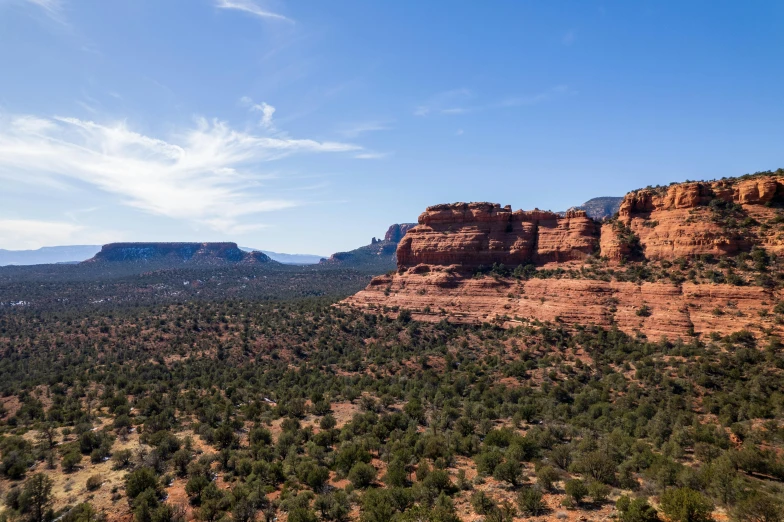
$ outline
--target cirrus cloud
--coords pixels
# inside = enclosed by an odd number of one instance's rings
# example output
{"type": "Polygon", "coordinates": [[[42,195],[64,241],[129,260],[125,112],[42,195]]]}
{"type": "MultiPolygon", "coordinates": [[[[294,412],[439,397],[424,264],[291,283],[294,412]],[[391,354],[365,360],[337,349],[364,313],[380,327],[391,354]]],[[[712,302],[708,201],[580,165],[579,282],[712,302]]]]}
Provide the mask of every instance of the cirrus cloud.
{"type": "Polygon", "coordinates": [[[149,213],[201,224],[224,233],[243,232],[263,225],[247,223],[251,215],[293,207],[302,203],[298,200],[265,195],[264,182],[273,178],[260,169],[264,163],[297,154],[356,152],[363,150],[354,144],[283,137],[259,136],[233,129],[224,121],[198,118],[193,127],[177,131],[172,138],[165,140],[134,131],[124,122],[105,124],[69,117],[43,117],[20,115],[0,117],[0,178],[10,182],[62,188],[77,184],[84,184],[120,197],[123,204],[149,213]]]}
{"type": "Polygon", "coordinates": [[[228,9],[241,11],[264,19],[273,19],[293,23],[293,20],[280,14],[272,12],[261,7],[251,0],[216,0],[216,7],[222,9],[228,9]]]}

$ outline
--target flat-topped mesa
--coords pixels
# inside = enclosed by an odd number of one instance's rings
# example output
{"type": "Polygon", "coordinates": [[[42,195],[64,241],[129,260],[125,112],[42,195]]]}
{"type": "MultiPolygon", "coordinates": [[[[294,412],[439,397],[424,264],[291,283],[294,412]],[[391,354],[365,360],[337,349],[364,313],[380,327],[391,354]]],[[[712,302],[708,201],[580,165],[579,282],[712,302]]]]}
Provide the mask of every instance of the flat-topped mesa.
{"type": "Polygon", "coordinates": [[[772,252],[781,252],[784,248],[784,242],[778,238],[778,232],[772,228],[757,227],[752,223],[768,223],[775,219],[777,210],[773,207],[784,202],[784,172],[774,174],[709,182],[691,182],[675,184],[665,188],[641,189],[626,195],[619,208],[618,223],[604,223],[601,235],[601,254],[614,260],[633,255],[630,239],[637,244],[637,256],[652,260],[699,256],[704,254],[730,255],[749,250],[756,245],[772,252]],[[740,225],[744,222],[752,226],[740,225]]]}
{"type": "Polygon", "coordinates": [[[216,263],[267,263],[272,261],[267,255],[260,252],[246,252],[240,249],[236,243],[227,242],[205,243],[112,243],[106,245],[92,258],[84,263],[109,262],[131,262],[135,263],[162,262],[193,263],[211,264],[216,263]]]}
{"type": "Polygon", "coordinates": [[[510,206],[484,202],[444,204],[432,206],[419,216],[419,224],[407,232],[400,242],[397,249],[398,267],[412,267],[419,264],[438,265],[459,265],[466,268],[472,268],[500,263],[510,266],[534,262],[539,264],[584,259],[599,249],[599,225],[580,210],[571,210],[564,216],[536,209],[532,211],[512,211],[510,206]]]}

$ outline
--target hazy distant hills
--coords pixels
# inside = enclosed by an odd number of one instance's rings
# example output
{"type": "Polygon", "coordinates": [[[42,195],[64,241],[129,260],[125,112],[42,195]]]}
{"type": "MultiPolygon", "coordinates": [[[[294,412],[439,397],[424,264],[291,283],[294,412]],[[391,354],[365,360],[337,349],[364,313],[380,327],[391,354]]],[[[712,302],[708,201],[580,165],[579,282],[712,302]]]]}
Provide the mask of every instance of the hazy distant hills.
{"type": "Polygon", "coordinates": [[[381,273],[393,270],[396,266],[396,249],[398,244],[407,231],[414,227],[417,223],[405,223],[401,224],[394,224],[389,227],[383,239],[372,238],[371,243],[353,250],[345,252],[338,252],[329,257],[320,261],[321,266],[336,266],[375,270],[381,273]]]}
{"type": "Polygon", "coordinates": [[[275,261],[285,264],[300,265],[317,264],[323,257],[323,256],[308,254],[295,254],[281,253],[246,247],[239,247],[243,250],[247,252],[255,251],[262,252],[275,261]]]}
{"type": "MultiPolygon", "coordinates": [[[[0,266],[17,265],[21,266],[45,264],[76,263],[84,261],[91,258],[101,251],[102,245],[70,245],[68,246],[61,246],[45,247],[33,250],[10,250],[0,249],[0,266]]],[[[248,252],[255,251],[263,252],[273,260],[285,264],[293,264],[298,265],[317,264],[323,256],[307,254],[293,254],[281,253],[245,247],[239,247],[244,251],[248,252]]]]}
{"type": "Polygon", "coordinates": [[[80,262],[91,258],[101,250],[101,245],[74,245],[70,246],[64,246],[44,247],[34,250],[8,250],[0,249],[0,266],[13,265],[25,265],[71,263],[80,262]]]}
{"type": "Polygon", "coordinates": [[[575,208],[580,210],[584,210],[589,217],[597,220],[601,220],[607,217],[611,217],[618,211],[623,198],[624,197],[597,197],[589,200],[575,208]]]}

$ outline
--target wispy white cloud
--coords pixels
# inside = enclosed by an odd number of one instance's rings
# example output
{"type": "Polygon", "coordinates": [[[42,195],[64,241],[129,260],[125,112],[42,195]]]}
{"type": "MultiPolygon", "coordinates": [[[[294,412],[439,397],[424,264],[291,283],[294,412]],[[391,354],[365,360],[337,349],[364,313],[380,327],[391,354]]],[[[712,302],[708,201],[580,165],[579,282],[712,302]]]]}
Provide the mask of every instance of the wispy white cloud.
{"type": "Polygon", "coordinates": [[[365,122],[360,122],[343,125],[338,132],[342,135],[349,138],[354,138],[364,133],[388,130],[392,128],[388,123],[376,121],[369,121],[365,122]]]}
{"type": "Polygon", "coordinates": [[[571,46],[574,42],[576,39],[576,34],[574,31],[570,30],[563,34],[561,40],[563,45],[567,46],[571,46]]]}
{"type": "Polygon", "coordinates": [[[375,152],[369,151],[361,152],[354,155],[354,158],[359,159],[383,159],[390,156],[392,154],[390,153],[375,152]]]}
{"type": "Polygon", "coordinates": [[[258,4],[251,0],[216,0],[215,7],[222,9],[230,9],[242,11],[261,18],[277,20],[293,23],[293,20],[283,15],[269,11],[259,6],[258,4]]]}
{"type": "Polygon", "coordinates": [[[87,103],[77,99],[76,104],[83,108],[85,110],[93,114],[97,114],[97,109],[93,106],[87,103]]]}
{"type": "Polygon", "coordinates": [[[242,96],[239,101],[240,105],[249,108],[250,111],[255,112],[260,112],[262,116],[258,124],[265,129],[271,131],[276,131],[273,119],[274,113],[276,112],[276,108],[266,102],[256,103],[248,96],[242,96]]]}
{"type": "Polygon", "coordinates": [[[70,117],[0,116],[0,179],[39,186],[67,186],[72,183],[82,183],[121,197],[124,204],[150,213],[202,224],[225,233],[248,230],[246,220],[254,214],[288,208],[302,203],[295,199],[270,196],[262,184],[271,178],[260,170],[262,164],[295,154],[352,152],[361,154],[362,148],[354,144],[255,135],[232,129],[227,123],[217,120],[198,119],[193,127],[180,130],[168,141],[135,132],[123,122],[103,124],[70,117]]]}
{"type": "Polygon", "coordinates": [[[116,232],[100,231],[70,222],[20,219],[0,219],[0,244],[3,248],[12,249],[35,249],[45,246],[68,244],[101,244],[122,239],[116,232]]]}
{"type": "Polygon", "coordinates": [[[273,116],[276,110],[275,107],[264,102],[253,105],[252,110],[262,113],[262,117],[260,123],[261,126],[270,129],[274,128],[273,120],[273,116]]]}
{"type": "MultiPolygon", "coordinates": [[[[54,21],[67,26],[63,10],[63,0],[6,0],[6,3],[24,5],[31,5],[38,9],[48,17],[54,21]]],[[[3,1],[0,1],[0,5],[2,5],[3,1]]]]}

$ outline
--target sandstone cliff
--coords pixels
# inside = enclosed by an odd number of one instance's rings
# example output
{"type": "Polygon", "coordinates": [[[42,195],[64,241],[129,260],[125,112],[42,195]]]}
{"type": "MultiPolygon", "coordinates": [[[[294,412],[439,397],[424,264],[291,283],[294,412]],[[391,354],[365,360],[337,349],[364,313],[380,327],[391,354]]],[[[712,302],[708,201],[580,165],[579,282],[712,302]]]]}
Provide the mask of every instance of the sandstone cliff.
{"type": "Polygon", "coordinates": [[[640,333],[655,341],[664,336],[671,338],[685,338],[695,334],[728,333],[746,329],[760,335],[763,329],[782,332],[771,309],[776,297],[764,288],[723,285],[618,282],[583,279],[520,279],[487,277],[475,278],[444,267],[420,267],[390,276],[377,276],[368,287],[344,302],[363,309],[392,312],[399,309],[411,310],[415,319],[430,321],[446,320],[463,323],[492,322],[506,327],[524,324],[533,320],[553,322],[570,326],[583,325],[614,326],[630,334],[640,333]]]}
{"type": "Polygon", "coordinates": [[[384,241],[394,243],[398,243],[404,236],[408,231],[417,225],[417,223],[404,223],[402,224],[397,224],[391,225],[385,234],[384,241]]]}
{"type": "Polygon", "coordinates": [[[552,212],[540,211],[512,211],[510,207],[491,203],[457,203],[453,204],[430,206],[419,218],[419,225],[411,229],[400,242],[397,249],[398,266],[406,267],[420,264],[449,265],[454,264],[465,267],[489,266],[496,263],[514,266],[529,262],[560,262],[585,258],[599,249],[599,225],[582,211],[569,211],[562,217],[552,212]]]}
{"type": "Polygon", "coordinates": [[[421,319],[466,322],[490,321],[510,326],[528,320],[556,321],[570,326],[594,324],[652,336],[683,337],[748,329],[759,335],[782,332],[783,318],[773,313],[784,278],[784,266],[776,255],[784,246],[784,171],[745,178],[680,184],[631,192],[621,202],[618,218],[600,223],[588,217],[584,211],[570,211],[563,216],[543,211],[517,211],[491,203],[460,203],[431,206],[419,218],[419,224],[408,231],[397,247],[398,271],[394,275],[376,277],[367,289],[346,300],[349,305],[392,313],[405,307],[421,319]]]}
{"type": "MultiPolygon", "coordinates": [[[[780,252],[784,247],[784,243],[775,227],[758,226],[776,220],[779,211],[776,207],[784,201],[784,172],[779,175],[753,177],[749,179],[675,184],[663,189],[645,189],[629,193],[619,207],[619,222],[630,237],[636,236],[643,256],[647,259],[668,259],[705,254],[727,255],[750,250],[755,244],[771,252],[780,252]]],[[[607,224],[602,229],[601,254],[611,259],[619,259],[629,253],[619,236],[620,226],[607,224]]]]}

